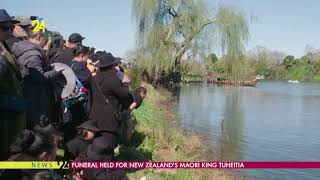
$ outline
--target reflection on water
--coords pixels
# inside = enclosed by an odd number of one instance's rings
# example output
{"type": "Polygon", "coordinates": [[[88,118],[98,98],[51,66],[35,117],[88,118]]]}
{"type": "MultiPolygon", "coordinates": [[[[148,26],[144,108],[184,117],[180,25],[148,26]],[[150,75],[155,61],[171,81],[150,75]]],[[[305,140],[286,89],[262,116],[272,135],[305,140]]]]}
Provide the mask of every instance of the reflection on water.
{"type": "MultiPolygon", "coordinates": [[[[180,121],[182,127],[194,131],[207,134],[209,141],[216,145],[219,144],[219,148],[222,160],[263,161],[320,161],[320,154],[318,150],[320,147],[320,110],[320,85],[303,83],[299,84],[291,84],[284,82],[266,82],[258,84],[256,88],[248,87],[229,87],[209,85],[196,85],[189,84],[182,87],[177,100],[177,111],[180,121]]],[[[257,177],[257,179],[320,179],[320,172],[316,170],[251,170],[247,172],[257,177]]]]}
{"type": "MultiPolygon", "coordinates": [[[[225,160],[238,159],[242,159],[242,158],[241,154],[235,153],[243,148],[240,146],[241,138],[243,137],[242,133],[244,120],[242,108],[240,102],[240,98],[238,93],[230,92],[232,93],[227,94],[226,96],[224,117],[221,122],[221,131],[220,136],[221,136],[219,145],[220,147],[220,155],[221,155],[220,159],[225,160]],[[234,122],[233,119],[238,119],[234,122]],[[234,112],[235,113],[230,113],[230,112],[234,112]]],[[[238,90],[237,88],[236,91],[238,90]]]]}

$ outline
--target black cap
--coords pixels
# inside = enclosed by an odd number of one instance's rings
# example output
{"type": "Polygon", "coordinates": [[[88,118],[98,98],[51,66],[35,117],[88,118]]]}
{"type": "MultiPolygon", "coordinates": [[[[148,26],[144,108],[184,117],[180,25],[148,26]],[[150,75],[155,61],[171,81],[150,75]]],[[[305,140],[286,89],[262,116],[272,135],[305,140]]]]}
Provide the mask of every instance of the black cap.
{"type": "Polygon", "coordinates": [[[7,13],[5,9],[0,9],[0,23],[2,26],[6,25],[10,26],[15,23],[19,23],[21,21],[19,21],[12,19],[12,17],[7,13]]]}
{"type": "Polygon", "coordinates": [[[73,33],[69,36],[69,40],[67,40],[71,43],[78,43],[82,42],[83,39],[85,39],[85,37],[83,37],[78,33],[73,33]]]}

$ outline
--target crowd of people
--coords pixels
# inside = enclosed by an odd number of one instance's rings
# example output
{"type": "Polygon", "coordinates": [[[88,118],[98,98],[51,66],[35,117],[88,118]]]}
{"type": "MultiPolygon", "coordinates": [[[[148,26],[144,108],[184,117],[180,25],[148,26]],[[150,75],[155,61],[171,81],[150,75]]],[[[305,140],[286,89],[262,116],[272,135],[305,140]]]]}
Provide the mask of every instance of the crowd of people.
{"type": "MultiPolygon", "coordinates": [[[[119,137],[123,135],[125,143],[130,143],[132,132],[135,124],[135,120],[131,113],[140,106],[147,93],[146,89],[142,86],[130,92],[130,81],[123,68],[120,59],[105,51],[98,51],[83,45],[84,37],[78,33],[72,33],[66,41],[60,33],[47,30],[43,32],[35,32],[31,23],[32,17],[24,16],[10,16],[4,9],[0,9],[0,134],[0,161],[50,161],[61,160],[68,161],[72,160],[83,161],[114,161],[114,150],[119,142],[119,137]],[[62,96],[66,89],[73,87],[69,94],[62,96]]],[[[0,179],[91,179],[126,179],[125,172],[121,170],[101,169],[86,169],[75,172],[64,170],[55,171],[51,170],[20,170],[0,170],[0,179]]]]}

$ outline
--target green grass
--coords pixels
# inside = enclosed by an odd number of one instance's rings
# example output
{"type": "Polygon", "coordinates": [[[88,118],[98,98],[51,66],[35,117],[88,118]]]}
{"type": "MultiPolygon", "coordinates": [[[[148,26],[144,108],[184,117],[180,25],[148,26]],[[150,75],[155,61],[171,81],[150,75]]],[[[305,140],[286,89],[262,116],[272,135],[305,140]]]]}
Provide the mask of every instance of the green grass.
{"type": "Polygon", "coordinates": [[[313,78],[314,81],[316,81],[320,82],[320,74],[316,74],[313,78]]]}

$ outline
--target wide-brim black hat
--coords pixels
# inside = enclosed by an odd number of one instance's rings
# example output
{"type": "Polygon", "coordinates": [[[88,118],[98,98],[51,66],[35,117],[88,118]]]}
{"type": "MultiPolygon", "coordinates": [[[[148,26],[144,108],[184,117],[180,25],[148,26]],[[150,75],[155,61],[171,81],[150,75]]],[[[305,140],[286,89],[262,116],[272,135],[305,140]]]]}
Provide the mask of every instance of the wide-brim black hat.
{"type": "Polygon", "coordinates": [[[0,9],[0,22],[1,26],[7,25],[5,26],[11,26],[11,25],[16,23],[20,23],[20,21],[16,20],[15,20],[7,13],[5,9],[0,9]]]}
{"type": "Polygon", "coordinates": [[[104,53],[99,56],[101,57],[98,57],[99,62],[96,65],[96,67],[103,68],[103,67],[107,67],[120,63],[120,60],[116,58],[110,53],[104,53]]]}
{"type": "Polygon", "coordinates": [[[95,132],[97,132],[100,130],[97,128],[97,124],[95,120],[89,120],[87,121],[86,121],[77,127],[79,129],[84,129],[95,132]]]}

